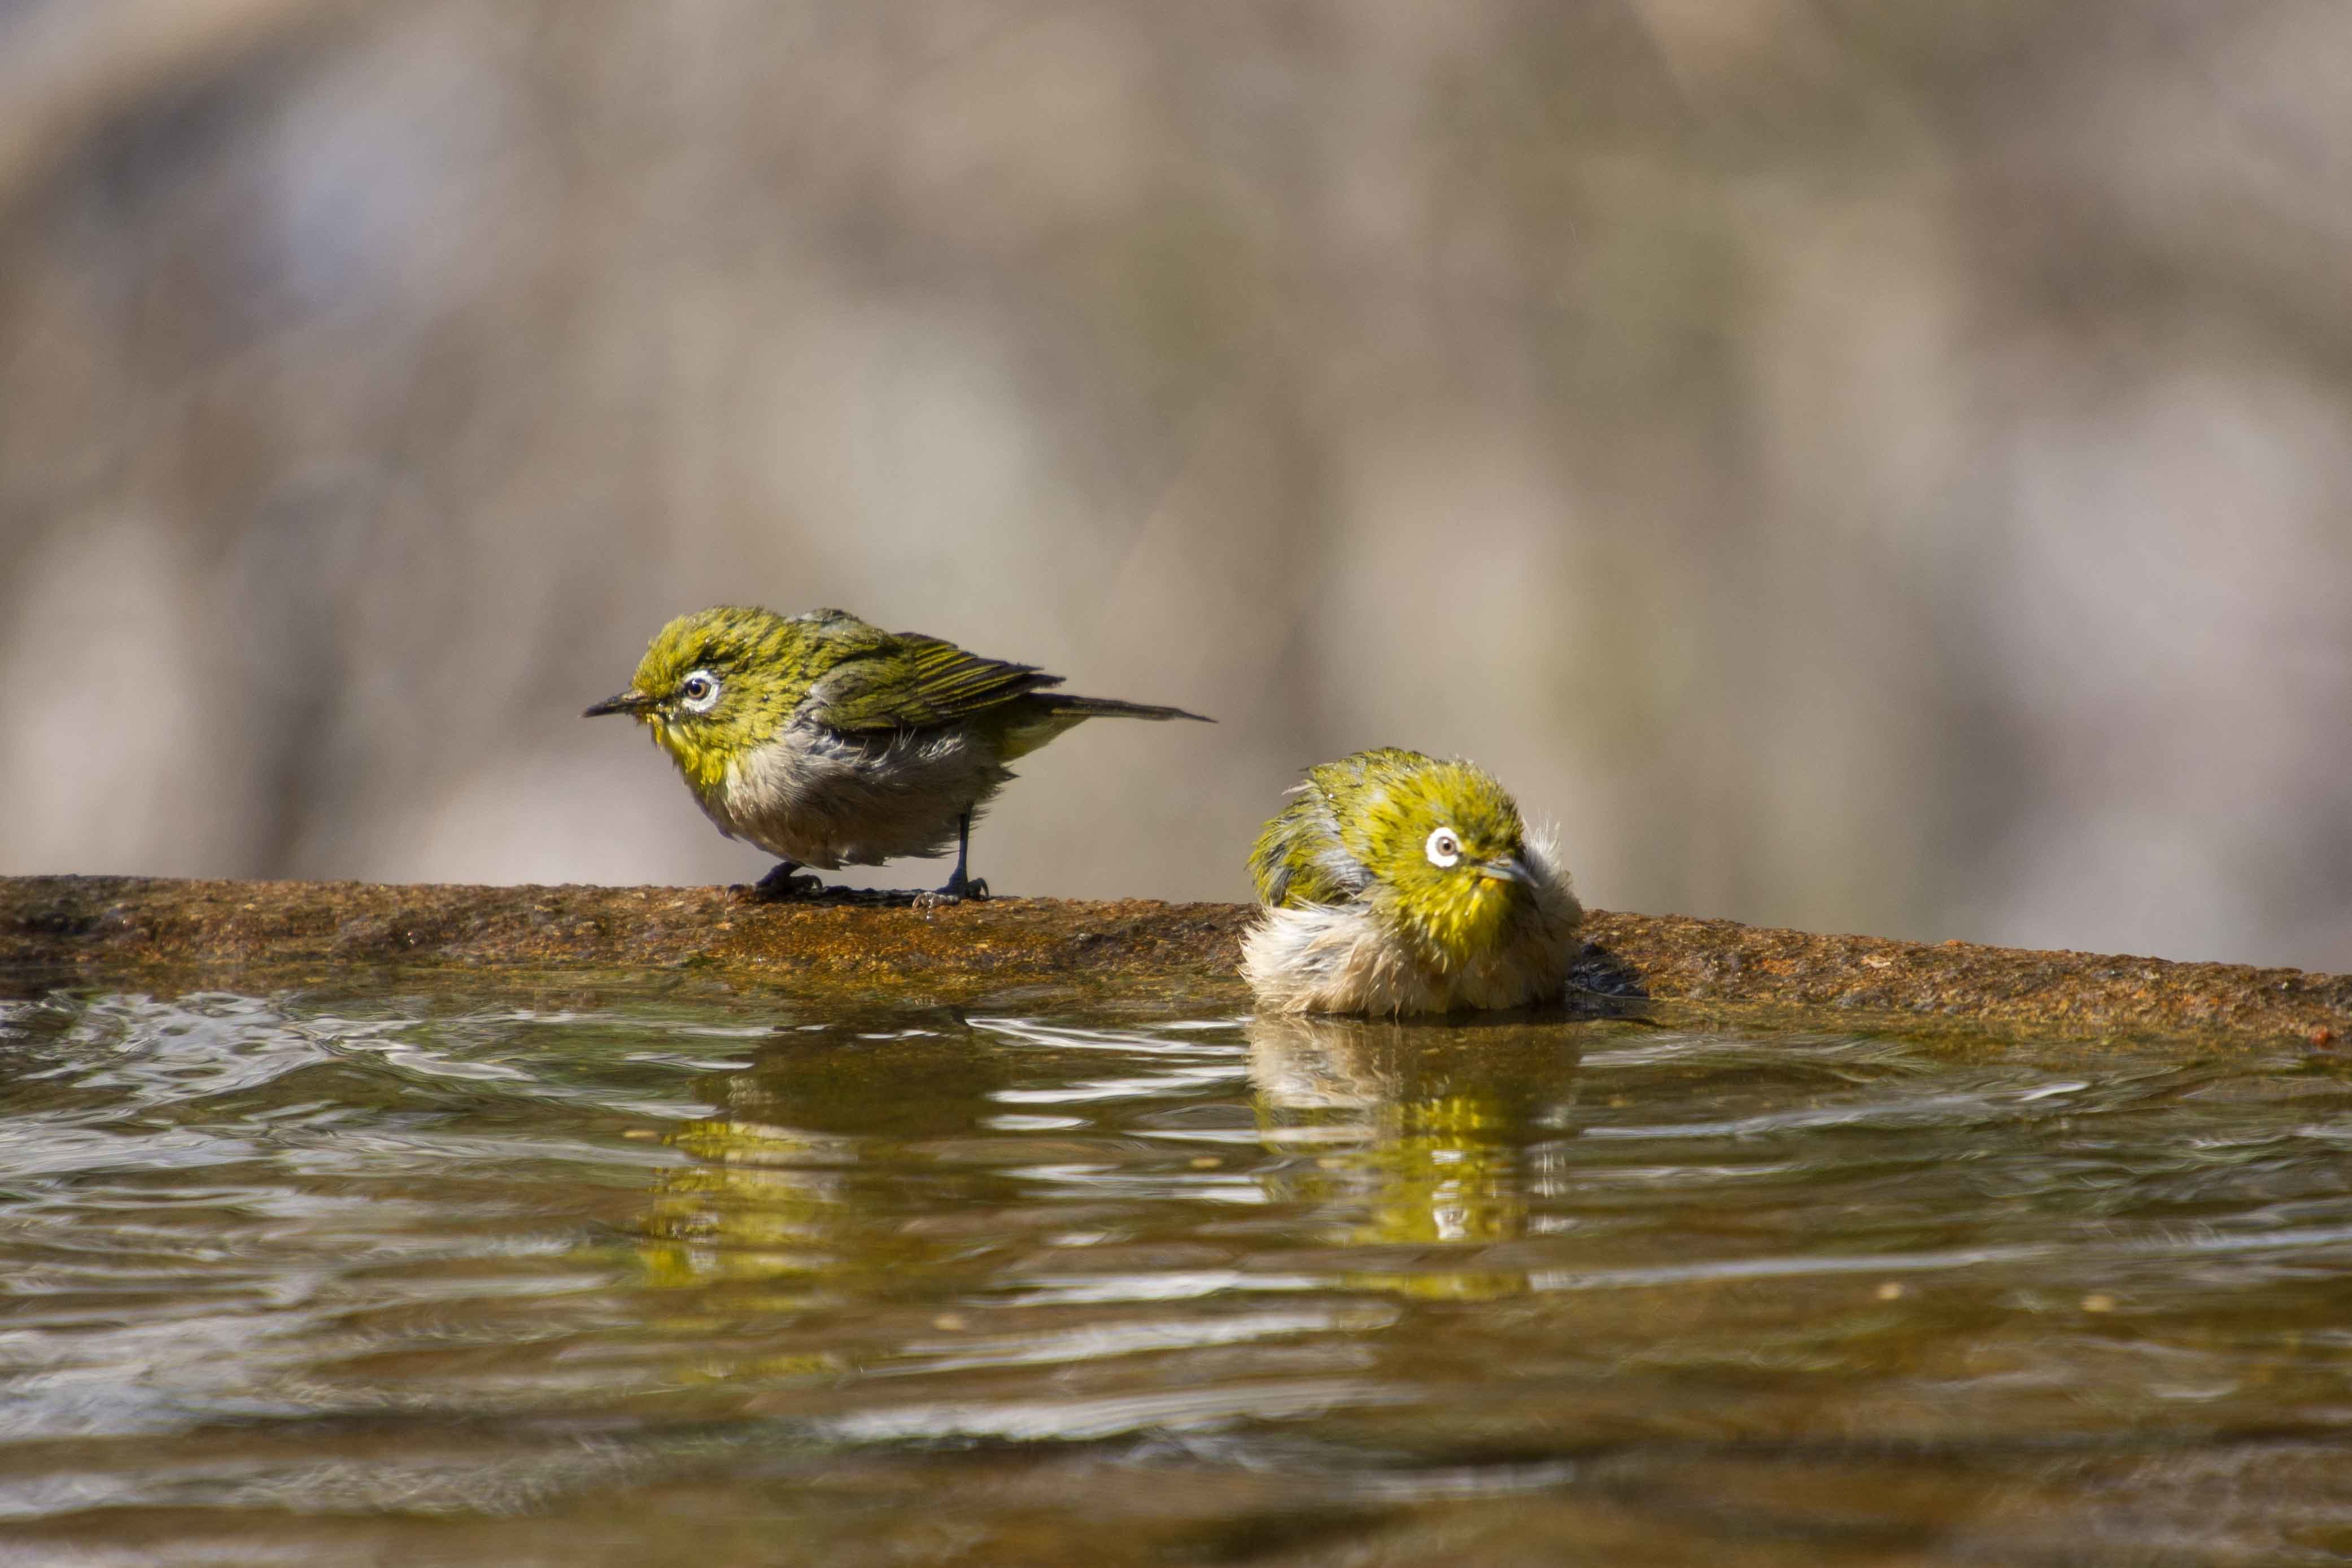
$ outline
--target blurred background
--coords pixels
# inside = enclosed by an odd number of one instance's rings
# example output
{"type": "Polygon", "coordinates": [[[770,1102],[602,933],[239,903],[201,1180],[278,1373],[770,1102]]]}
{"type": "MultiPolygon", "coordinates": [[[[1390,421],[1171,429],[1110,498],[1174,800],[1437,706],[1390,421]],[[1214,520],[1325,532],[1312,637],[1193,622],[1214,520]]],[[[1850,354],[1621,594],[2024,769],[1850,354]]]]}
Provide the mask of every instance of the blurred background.
{"type": "MultiPolygon", "coordinates": [[[[1551,821],[1591,902],[1821,928],[2352,968],[2352,20],[2340,0],[1347,0],[837,5],[728,0],[0,0],[0,870],[488,881],[747,881],[768,862],[713,832],[642,733],[578,710],[619,687],[665,618],[717,601],[836,606],[1067,674],[1074,690],[1199,708],[1219,727],[1095,724],[1032,758],[976,837],[974,868],[1004,892],[1241,898],[1243,848],[1305,764],[1373,743],[1474,755],[1551,821]]],[[[930,886],[947,867],[915,862],[851,880],[930,886]]]]}

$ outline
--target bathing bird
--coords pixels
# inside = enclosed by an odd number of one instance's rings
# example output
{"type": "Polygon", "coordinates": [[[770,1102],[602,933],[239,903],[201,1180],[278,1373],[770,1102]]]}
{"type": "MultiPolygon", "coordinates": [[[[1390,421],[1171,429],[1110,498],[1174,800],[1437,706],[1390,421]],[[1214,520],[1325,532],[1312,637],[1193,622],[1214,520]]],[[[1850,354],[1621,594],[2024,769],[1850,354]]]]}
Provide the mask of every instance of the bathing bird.
{"type": "Polygon", "coordinates": [[[1426,1014],[1469,1009],[1507,1009],[1559,998],[1564,991],[1583,912],[1549,844],[1528,834],[1514,800],[1494,776],[1472,763],[1383,747],[1310,768],[1290,804],[1266,823],[1251,850],[1248,865],[1265,912],[1244,936],[1243,969],[1262,1010],[1276,1013],[1426,1014]]]}

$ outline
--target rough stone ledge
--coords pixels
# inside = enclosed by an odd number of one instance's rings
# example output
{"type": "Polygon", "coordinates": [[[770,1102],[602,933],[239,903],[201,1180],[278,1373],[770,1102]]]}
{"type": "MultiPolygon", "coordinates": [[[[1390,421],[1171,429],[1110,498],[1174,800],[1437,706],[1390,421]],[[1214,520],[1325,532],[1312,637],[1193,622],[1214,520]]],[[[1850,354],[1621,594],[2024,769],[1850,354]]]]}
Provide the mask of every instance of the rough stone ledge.
{"type": "MultiPolygon", "coordinates": [[[[1234,964],[1250,908],[1236,904],[1003,899],[932,909],[860,903],[761,904],[730,888],[415,885],[52,876],[0,878],[0,977],[13,992],[54,984],[156,983],[171,973],[219,977],[381,967],[506,971],[700,972],[728,983],[953,1004],[1040,988],[1106,998],[1177,998],[1245,1008],[1234,964]]],[[[1673,1014],[1755,1016],[1835,1030],[1881,1022],[2069,1038],[2167,1037],[2223,1049],[2289,1041],[2329,1051],[2352,1029],[2352,975],[1811,934],[1713,920],[1594,911],[1579,984],[1603,996],[1649,998],[1673,1014]]]]}

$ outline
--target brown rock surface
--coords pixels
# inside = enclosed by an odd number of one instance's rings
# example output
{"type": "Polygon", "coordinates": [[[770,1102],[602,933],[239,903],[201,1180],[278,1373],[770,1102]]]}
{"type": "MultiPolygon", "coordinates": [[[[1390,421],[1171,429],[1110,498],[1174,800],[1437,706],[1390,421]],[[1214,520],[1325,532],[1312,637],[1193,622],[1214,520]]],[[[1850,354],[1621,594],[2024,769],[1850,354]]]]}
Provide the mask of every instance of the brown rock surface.
{"type": "MultiPolygon", "coordinates": [[[[1238,1009],[1247,1002],[1234,972],[1238,939],[1251,910],[1234,904],[1005,899],[930,909],[866,901],[761,904],[730,888],[410,885],[187,881],[104,877],[0,877],[0,971],[11,988],[240,976],[261,980],[341,967],[456,967],[506,971],[702,972],[728,983],[961,1003],[1040,987],[1100,997],[1189,998],[1238,1009]]],[[[1773,1015],[1774,1021],[1840,1028],[1895,1020],[2003,1034],[2170,1037],[2222,1049],[2287,1040],[2324,1050],[2352,1028],[2352,977],[2284,969],[1809,934],[1693,918],[1594,912],[1580,984],[1604,996],[1648,998],[1671,1015],[1773,1015]]]]}

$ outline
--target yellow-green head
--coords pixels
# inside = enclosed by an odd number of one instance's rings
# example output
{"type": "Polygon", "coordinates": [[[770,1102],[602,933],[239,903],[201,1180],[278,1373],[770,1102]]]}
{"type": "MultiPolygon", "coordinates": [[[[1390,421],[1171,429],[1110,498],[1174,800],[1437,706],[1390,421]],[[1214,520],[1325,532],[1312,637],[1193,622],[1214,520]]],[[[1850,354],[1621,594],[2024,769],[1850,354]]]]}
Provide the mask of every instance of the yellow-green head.
{"type": "Polygon", "coordinates": [[[646,650],[626,691],[589,706],[586,716],[626,713],[644,722],[698,792],[719,789],[730,762],[774,737],[814,683],[803,623],[760,608],[721,606],[677,617],[664,626],[646,650]]]}
{"type": "Polygon", "coordinates": [[[1517,912],[1532,898],[1537,873],[1528,859],[1524,824],[1513,799],[1494,777],[1468,761],[1438,759],[1392,747],[1362,752],[1311,769],[1295,801],[1268,823],[1252,849],[1251,870],[1261,900],[1273,906],[1352,904],[1368,908],[1450,968],[1491,951],[1504,940],[1517,912]]]}

